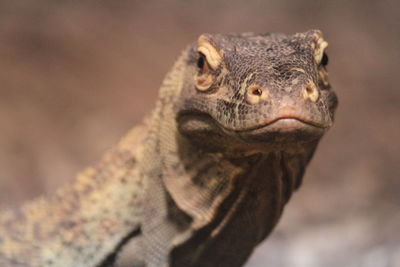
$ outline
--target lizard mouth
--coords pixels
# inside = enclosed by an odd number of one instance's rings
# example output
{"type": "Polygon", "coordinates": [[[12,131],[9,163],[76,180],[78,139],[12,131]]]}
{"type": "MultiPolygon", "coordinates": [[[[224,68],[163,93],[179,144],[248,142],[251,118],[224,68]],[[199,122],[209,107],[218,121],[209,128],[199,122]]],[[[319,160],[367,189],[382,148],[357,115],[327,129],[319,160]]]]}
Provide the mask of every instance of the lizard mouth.
{"type": "Polygon", "coordinates": [[[235,131],[239,138],[245,141],[250,142],[273,143],[277,145],[286,143],[299,143],[308,142],[319,139],[327,130],[330,127],[321,124],[296,117],[291,116],[289,117],[279,117],[259,126],[247,129],[235,131]]]}
{"type": "Polygon", "coordinates": [[[241,129],[235,130],[224,127],[228,130],[232,130],[238,133],[245,132],[250,132],[255,130],[262,129],[269,130],[273,128],[277,129],[281,129],[283,131],[288,131],[305,128],[313,129],[318,130],[318,129],[325,130],[329,128],[329,126],[325,125],[305,119],[293,116],[282,116],[284,117],[279,117],[272,120],[268,122],[254,127],[250,127],[245,129],[241,129]]]}
{"type": "Polygon", "coordinates": [[[229,136],[235,135],[241,137],[252,136],[250,137],[259,136],[269,137],[272,135],[276,136],[279,135],[286,135],[290,134],[297,135],[314,135],[319,136],[329,129],[330,125],[319,123],[314,121],[291,115],[285,116],[280,116],[264,123],[260,123],[252,127],[236,127],[224,124],[209,114],[198,112],[192,112],[188,113],[179,113],[177,119],[189,127],[182,127],[188,130],[193,130],[206,131],[210,132],[219,131],[223,132],[229,136]]]}
{"type": "Polygon", "coordinates": [[[194,112],[188,113],[180,113],[177,117],[179,132],[186,136],[190,136],[194,142],[198,141],[203,148],[209,148],[213,150],[224,149],[252,149],[255,151],[264,151],[269,149],[292,150],[301,149],[306,144],[317,141],[322,137],[329,127],[322,124],[311,121],[294,116],[280,116],[265,123],[259,124],[254,127],[238,128],[229,127],[220,122],[209,114],[194,112]]]}

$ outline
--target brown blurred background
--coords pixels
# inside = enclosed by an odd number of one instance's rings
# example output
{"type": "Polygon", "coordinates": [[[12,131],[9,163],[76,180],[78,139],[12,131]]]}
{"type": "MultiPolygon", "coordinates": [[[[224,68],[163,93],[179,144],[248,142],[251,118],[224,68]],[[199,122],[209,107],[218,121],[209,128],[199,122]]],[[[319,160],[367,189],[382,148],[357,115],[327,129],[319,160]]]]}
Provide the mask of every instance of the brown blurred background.
{"type": "Polygon", "coordinates": [[[291,200],[279,225],[271,237],[258,248],[247,266],[294,267],[346,266],[400,267],[400,28],[400,1],[313,1],[309,0],[293,1],[196,1],[190,0],[158,1],[46,1],[8,1],[0,0],[0,208],[15,206],[42,193],[49,193],[73,179],[75,173],[87,165],[92,164],[131,127],[153,108],[159,85],[181,49],[203,32],[263,32],[274,31],[292,33],[313,28],[321,29],[330,45],[328,50],[330,79],[339,96],[340,103],[335,126],[323,140],[307,172],[302,188],[291,200]]]}

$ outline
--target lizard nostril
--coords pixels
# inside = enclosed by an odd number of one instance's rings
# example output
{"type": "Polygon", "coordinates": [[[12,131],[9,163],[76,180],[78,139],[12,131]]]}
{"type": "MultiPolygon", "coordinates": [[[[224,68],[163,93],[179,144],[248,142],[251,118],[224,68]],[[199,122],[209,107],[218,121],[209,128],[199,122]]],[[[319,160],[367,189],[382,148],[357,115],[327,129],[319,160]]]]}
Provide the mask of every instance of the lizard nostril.
{"type": "Polygon", "coordinates": [[[306,90],[308,94],[311,94],[313,91],[313,89],[311,85],[309,83],[306,87],[306,90]]]}
{"type": "Polygon", "coordinates": [[[307,98],[314,102],[316,102],[319,96],[318,90],[315,85],[312,81],[309,81],[305,87],[303,93],[303,97],[307,99],[307,98]]]}
{"type": "Polygon", "coordinates": [[[262,95],[262,90],[259,88],[253,88],[251,92],[253,95],[260,96],[262,95]]]}
{"type": "Polygon", "coordinates": [[[253,84],[247,88],[247,96],[246,98],[248,103],[252,104],[256,104],[257,103],[261,100],[267,100],[270,98],[266,89],[259,86],[260,85],[253,84]]]}

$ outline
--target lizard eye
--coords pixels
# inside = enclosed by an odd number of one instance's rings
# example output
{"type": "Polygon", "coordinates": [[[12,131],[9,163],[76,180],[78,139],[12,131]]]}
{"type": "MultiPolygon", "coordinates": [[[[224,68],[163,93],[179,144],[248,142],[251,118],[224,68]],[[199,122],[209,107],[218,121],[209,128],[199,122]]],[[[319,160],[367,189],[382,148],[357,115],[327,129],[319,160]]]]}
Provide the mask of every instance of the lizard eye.
{"type": "Polygon", "coordinates": [[[218,50],[210,40],[208,35],[201,35],[198,40],[197,45],[197,50],[198,54],[197,61],[197,72],[194,78],[195,85],[197,90],[205,92],[205,91],[209,91],[214,81],[215,76],[215,72],[221,64],[222,60],[222,51],[218,50]]]}
{"type": "Polygon", "coordinates": [[[210,72],[210,68],[206,57],[203,53],[199,52],[199,57],[198,55],[197,63],[198,71],[195,77],[195,82],[196,88],[200,91],[207,91],[210,87],[211,86],[213,81],[213,77],[210,72]]]}
{"type": "Polygon", "coordinates": [[[322,57],[320,65],[321,64],[323,66],[327,66],[329,61],[328,55],[324,52],[322,57]]]}
{"type": "Polygon", "coordinates": [[[330,88],[329,82],[328,79],[328,75],[326,67],[328,64],[329,60],[327,54],[324,52],[322,56],[321,61],[319,65],[318,71],[319,79],[319,83],[322,89],[326,89],[330,88]]]}
{"type": "Polygon", "coordinates": [[[199,53],[199,56],[197,62],[197,66],[201,72],[201,73],[205,73],[208,72],[209,68],[208,63],[207,63],[205,55],[203,53],[199,53]]]}

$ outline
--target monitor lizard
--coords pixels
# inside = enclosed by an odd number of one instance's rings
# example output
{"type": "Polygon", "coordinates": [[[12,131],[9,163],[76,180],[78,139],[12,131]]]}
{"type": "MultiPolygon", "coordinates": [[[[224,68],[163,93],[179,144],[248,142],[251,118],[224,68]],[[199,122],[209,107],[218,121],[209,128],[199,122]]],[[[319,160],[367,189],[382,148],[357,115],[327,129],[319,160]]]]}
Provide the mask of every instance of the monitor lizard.
{"type": "Polygon", "coordinates": [[[162,83],[155,109],[142,123],[134,128],[93,167],[88,168],[78,175],[75,182],[62,188],[51,196],[38,198],[13,211],[2,211],[0,217],[0,266],[90,266],[242,266],[257,244],[266,238],[278,221],[293,191],[300,186],[304,172],[323,134],[332,126],[338,100],[328,81],[327,69],[328,59],[325,49],[327,44],[319,30],[310,30],[303,33],[288,35],[277,33],[203,34],[183,51],[162,83]]]}

